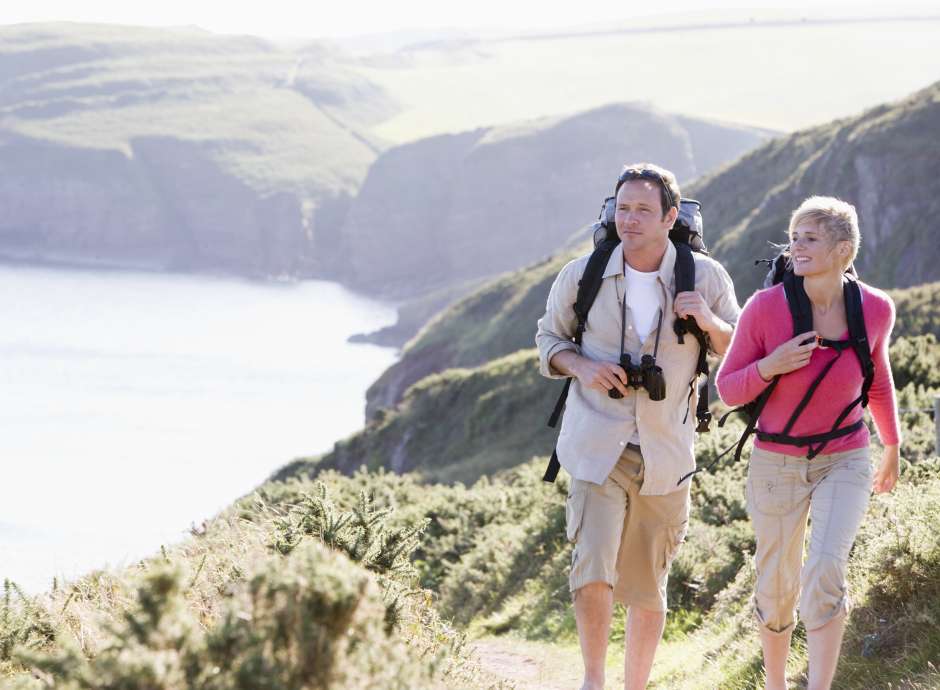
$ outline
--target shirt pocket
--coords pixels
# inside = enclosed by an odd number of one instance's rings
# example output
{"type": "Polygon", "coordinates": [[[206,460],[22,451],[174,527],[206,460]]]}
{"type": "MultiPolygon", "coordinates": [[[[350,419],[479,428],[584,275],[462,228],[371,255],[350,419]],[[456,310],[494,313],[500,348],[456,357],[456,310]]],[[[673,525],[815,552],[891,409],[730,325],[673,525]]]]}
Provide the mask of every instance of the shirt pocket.
{"type": "Polygon", "coordinates": [[[572,480],[572,484],[566,500],[566,537],[572,543],[576,542],[582,525],[586,498],[587,494],[587,489],[581,481],[577,480],[572,480]]]}

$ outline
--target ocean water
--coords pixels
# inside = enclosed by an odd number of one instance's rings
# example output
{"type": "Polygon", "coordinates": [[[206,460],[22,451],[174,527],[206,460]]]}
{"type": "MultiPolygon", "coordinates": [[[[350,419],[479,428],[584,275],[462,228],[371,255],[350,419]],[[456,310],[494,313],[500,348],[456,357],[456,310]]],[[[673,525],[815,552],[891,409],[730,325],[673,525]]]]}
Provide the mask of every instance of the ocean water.
{"type": "Polygon", "coordinates": [[[71,578],[97,567],[119,567],[186,537],[188,529],[250,491],[288,460],[324,451],[363,425],[365,388],[395,359],[394,349],[346,343],[347,336],[394,322],[394,307],[368,300],[328,282],[261,283],[222,278],[146,273],[0,266],[0,579],[8,576],[32,592],[49,588],[53,576],[71,578]]]}

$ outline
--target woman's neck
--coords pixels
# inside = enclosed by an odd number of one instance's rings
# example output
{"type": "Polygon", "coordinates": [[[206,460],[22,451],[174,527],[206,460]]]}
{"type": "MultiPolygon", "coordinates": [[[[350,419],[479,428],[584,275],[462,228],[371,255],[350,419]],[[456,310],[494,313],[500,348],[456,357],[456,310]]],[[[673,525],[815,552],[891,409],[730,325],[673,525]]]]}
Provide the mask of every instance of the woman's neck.
{"type": "Polygon", "coordinates": [[[813,275],[804,277],[804,289],[813,306],[823,313],[827,312],[835,305],[841,303],[843,296],[843,276],[841,272],[828,272],[828,273],[813,275]]]}

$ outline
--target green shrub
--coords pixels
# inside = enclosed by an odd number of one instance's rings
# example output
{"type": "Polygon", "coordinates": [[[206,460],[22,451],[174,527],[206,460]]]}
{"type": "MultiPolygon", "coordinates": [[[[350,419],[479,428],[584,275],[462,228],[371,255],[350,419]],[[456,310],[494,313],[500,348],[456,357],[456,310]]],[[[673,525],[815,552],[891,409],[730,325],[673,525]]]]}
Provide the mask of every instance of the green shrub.
{"type": "Polygon", "coordinates": [[[889,349],[889,356],[896,389],[904,389],[909,383],[930,388],[940,388],[940,348],[934,335],[931,333],[926,335],[898,338],[891,345],[889,349]]]}

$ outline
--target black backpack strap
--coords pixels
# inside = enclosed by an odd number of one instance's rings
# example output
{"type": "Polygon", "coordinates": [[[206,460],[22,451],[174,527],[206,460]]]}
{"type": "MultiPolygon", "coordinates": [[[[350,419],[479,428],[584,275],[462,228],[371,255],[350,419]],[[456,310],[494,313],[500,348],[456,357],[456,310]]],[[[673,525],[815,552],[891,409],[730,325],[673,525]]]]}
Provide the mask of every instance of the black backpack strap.
{"type": "Polygon", "coordinates": [[[788,271],[784,274],[783,281],[784,289],[794,327],[794,336],[813,330],[812,306],[804,288],[802,276],[796,276],[792,271],[788,271]]]}
{"type": "MultiPolygon", "coordinates": [[[[685,243],[673,243],[676,251],[676,259],[674,269],[675,290],[676,294],[681,292],[694,291],[695,287],[695,264],[691,248],[685,243]]],[[[701,332],[693,317],[687,317],[682,319],[675,319],[673,327],[678,339],[679,344],[684,344],[684,336],[697,330],[701,332]]]]}
{"type": "MultiPolygon", "coordinates": [[[[606,239],[597,246],[591,255],[579,282],[576,300],[573,307],[578,322],[572,342],[581,346],[589,312],[601,287],[604,272],[614,250],[619,244],[619,240],[606,239]]],[[[548,421],[548,426],[554,429],[560,418],[570,389],[571,381],[570,376],[566,381],[548,421]]],[[[542,480],[548,482],[554,482],[560,468],[556,452],[554,452],[542,480]]]]}
{"type": "Polygon", "coordinates": [[[844,297],[851,345],[859,360],[863,375],[863,382],[860,402],[863,408],[868,406],[868,395],[874,379],[875,369],[867,334],[862,305],[861,292],[857,280],[848,279],[844,286],[844,297]]]}
{"type": "MultiPolygon", "coordinates": [[[[696,410],[697,424],[696,432],[703,433],[708,431],[712,415],[709,409],[709,393],[708,384],[709,368],[707,360],[708,341],[706,336],[692,316],[681,319],[675,319],[673,325],[679,344],[684,344],[684,335],[691,334],[699,343],[699,353],[696,368],[696,378],[700,375],[705,375],[705,380],[699,388],[699,396],[696,410]]],[[[675,293],[694,291],[696,274],[695,263],[691,247],[687,243],[674,242],[677,255],[674,269],[675,293]]],[[[695,378],[690,383],[686,413],[682,423],[686,422],[690,409],[691,398],[695,390],[695,378]]]]}

